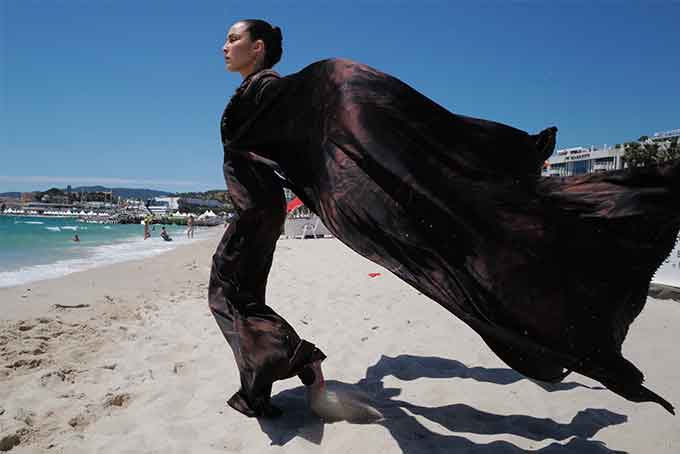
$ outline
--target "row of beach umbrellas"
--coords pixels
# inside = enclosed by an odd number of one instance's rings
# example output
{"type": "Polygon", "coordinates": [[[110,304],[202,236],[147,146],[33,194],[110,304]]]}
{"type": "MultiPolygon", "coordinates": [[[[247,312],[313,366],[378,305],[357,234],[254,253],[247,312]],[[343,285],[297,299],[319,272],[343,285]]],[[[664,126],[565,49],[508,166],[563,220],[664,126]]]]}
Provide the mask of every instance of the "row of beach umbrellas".
{"type": "MultiPolygon", "coordinates": [[[[109,216],[109,213],[101,212],[96,212],[92,211],[86,212],[84,210],[76,211],[67,210],[65,211],[45,211],[41,213],[44,215],[73,216],[101,216],[99,217],[109,216]]],[[[39,214],[37,211],[33,210],[16,209],[8,208],[3,211],[4,214],[39,214]]]]}
{"type": "MultiPolygon", "coordinates": [[[[215,217],[217,216],[212,210],[208,210],[198,216],[198,219],[203,219],[211,217],[215,217]]],[[[186,213],[182,213],[178,211],[173,214],[170,216],[175,217],[186,218],[194,214],[186,213]]]]}

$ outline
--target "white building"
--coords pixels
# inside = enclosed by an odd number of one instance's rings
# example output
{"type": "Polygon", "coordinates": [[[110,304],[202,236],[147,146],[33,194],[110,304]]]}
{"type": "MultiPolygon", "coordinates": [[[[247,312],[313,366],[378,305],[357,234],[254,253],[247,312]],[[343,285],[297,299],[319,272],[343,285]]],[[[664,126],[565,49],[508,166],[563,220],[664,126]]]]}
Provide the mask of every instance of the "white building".
{"type": "MultiPolygon", "coordinates": [[[[614,147],[608,147],[605,144],[602,148],[588,147],[577,147],[557,150],[546,162],[542,170],[542,176],[571,176],[599,172],[622,169],[626,166],[623,156],[625,150],[623,145],[618,145],[614,147]]],[[[665,132],[657,132],[647,140],[657,143],[662,142],[669,142],[680,138],[680,128],[665,132]]]]}
{"type": "Polygon", "coordinates": [[[546,162],[542,171],[542,176],[570,176],[621,169],[625,166],[623,158],[624,150],[623,145],[618,148],[605,146],[602,149],[578,147],[557,150],[546,162]]]}
{"type": "Polygon", "coordinates": [[[148,210],[153,214],[164,215],[176,210],[177,210],[179,206],[178,202],[179,198],[177,197],[156,197],[156,198],[149,200],[147,206],[148,210]]]}
{"type": "Polygon", "coordinates": [[[171,210],[177,210],[179,206],[179,197],[156,197],[155,196],[153,205],[161,205],[166,206],[171,210]]]}
{"type": "Polygon", "coordinates": [[[654,142],[664,142],[668,141],[669,142],[675,140],[680,140],[680,129],[669,130],[671,131],[660,132],[656,132],[648,139],[654,142]]]}

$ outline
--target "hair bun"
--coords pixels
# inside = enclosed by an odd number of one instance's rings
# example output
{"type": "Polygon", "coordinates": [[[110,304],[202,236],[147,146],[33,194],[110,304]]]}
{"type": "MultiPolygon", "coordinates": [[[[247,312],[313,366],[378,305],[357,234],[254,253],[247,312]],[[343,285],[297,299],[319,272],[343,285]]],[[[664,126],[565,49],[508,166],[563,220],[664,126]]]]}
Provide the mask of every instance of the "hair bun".
{"type": "Polygon", "coordinates": [[[275,38],[281,40],[282,40],[282,34],[281,29],[277,26],[273,26],[272,28],[272,32],[275,38]]]}
{"type": "Polygon", "coordinates": [[[264,68],[270,69],[280,60],[282,53],[282,33],[280,28],[260,19],[246,19],[242,21],[245,25],[252,41],[263,40],[265,47],[265,53],[264,68]]]}

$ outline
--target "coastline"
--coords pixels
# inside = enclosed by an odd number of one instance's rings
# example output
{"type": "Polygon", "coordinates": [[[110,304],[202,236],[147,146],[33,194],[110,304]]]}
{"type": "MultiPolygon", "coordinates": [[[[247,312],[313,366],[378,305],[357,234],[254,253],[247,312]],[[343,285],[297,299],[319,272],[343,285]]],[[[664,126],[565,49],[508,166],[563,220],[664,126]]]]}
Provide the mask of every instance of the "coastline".
{"type": "MultiPolygon", "coordinates": [[[[13,224],[25,224],[37,230],[33,232],[10,232],[5,247],[9,247],[10,258],[0,265],[0,288],[4,288],[28,284],[47,279],[54,279],[77,272],[123,262],[157,256],[168,251],[212,235],[211,231],[216,227],[200,227],[196,229],[195,238],[191,240],[185,238],[185,227],[168,226],[168,230],[173,238],[170,242],[163,241],[156,235],[146,241],[142,237],[142,231],[133,231],[134,227],[122,230],[110,225],[66,225],[43,222],[27,218],[13,224]],[[41,246],[24,251],[14,246],[10,241],[19,241],[17,234],[23,235],[23,241],[31,235],[36,235],[41,246]],[[80,235],[80,242],[74,243],[70,237],[76,233],[80,235]]],[[[215,229],[223,232],[223,227],[215,229]]]]}
{"type": "MultiPolygon", "coordinates": [[[[207,306],[207,288],[212,254],[220,238],[216,235],[175,248],[156,257],[119,263],[25,285],[0,289],[4,316],[0,324],[0,437],[14,453],[149,453],[154,452],[259,453],[272,448],[282,452],[408,452],[581,452],[598,453],[633,452],[675,453],[680,443],[677,420],[654,404],[633,404],[602,388],[595,382],[574,373],[557,385],[535,383],[507,368],[467,326],[380,267],[357,255],[336,239],[279,240],[267,291],[268,303],[294,326],[300,335],[320,346],[329,357],[323,364],[327,381],[360,388],[374,399],[386,420],[374,424],[324,423],[308,412],[302,387],[296,378],[274,384],[274,401],[286,411],[282,419],[269,421],[246,418],[230,409],[224,402],[240,385],[231,354],[207,306]],[[57,304],[84,307],[59,310],[57,304]]],[[[646,373],[648,387],[680,406],[680,363],[674,350],[680,319],[680,305],[664,300],[649,302],[632,327],[623,352],[646,373]]]]}

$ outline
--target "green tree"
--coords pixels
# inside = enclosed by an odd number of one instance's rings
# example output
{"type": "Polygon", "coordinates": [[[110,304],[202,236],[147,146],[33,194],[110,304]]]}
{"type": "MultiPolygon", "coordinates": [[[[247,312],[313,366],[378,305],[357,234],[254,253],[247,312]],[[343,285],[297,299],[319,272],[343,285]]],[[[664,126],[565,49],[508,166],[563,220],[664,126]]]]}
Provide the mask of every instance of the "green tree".
{"type": "Polygon", "coordinates": [[[636,167],[647,166],[657,162],[657,158],[658,144],[642,144],[638,142],[629,142],[624,145],[624,158],[630,167],[636,167]]]}
{"type": "Polygon", "coordinates": [[[668,142],[659,146],[659,149],[657,153],[657,162],[663,162],[678,159],[680,158],[680,150],[677,139],[675,139],[671,142],[668,142]]]}
{"type": "Polygon", "coordinates": [[[635,167],[646,166],[671,160],[680,159],[680,149],[677,140],[661,144],[655,143],[649,143],[629,142],[624,145],[624,158],[630,167],[635,167]]]}

